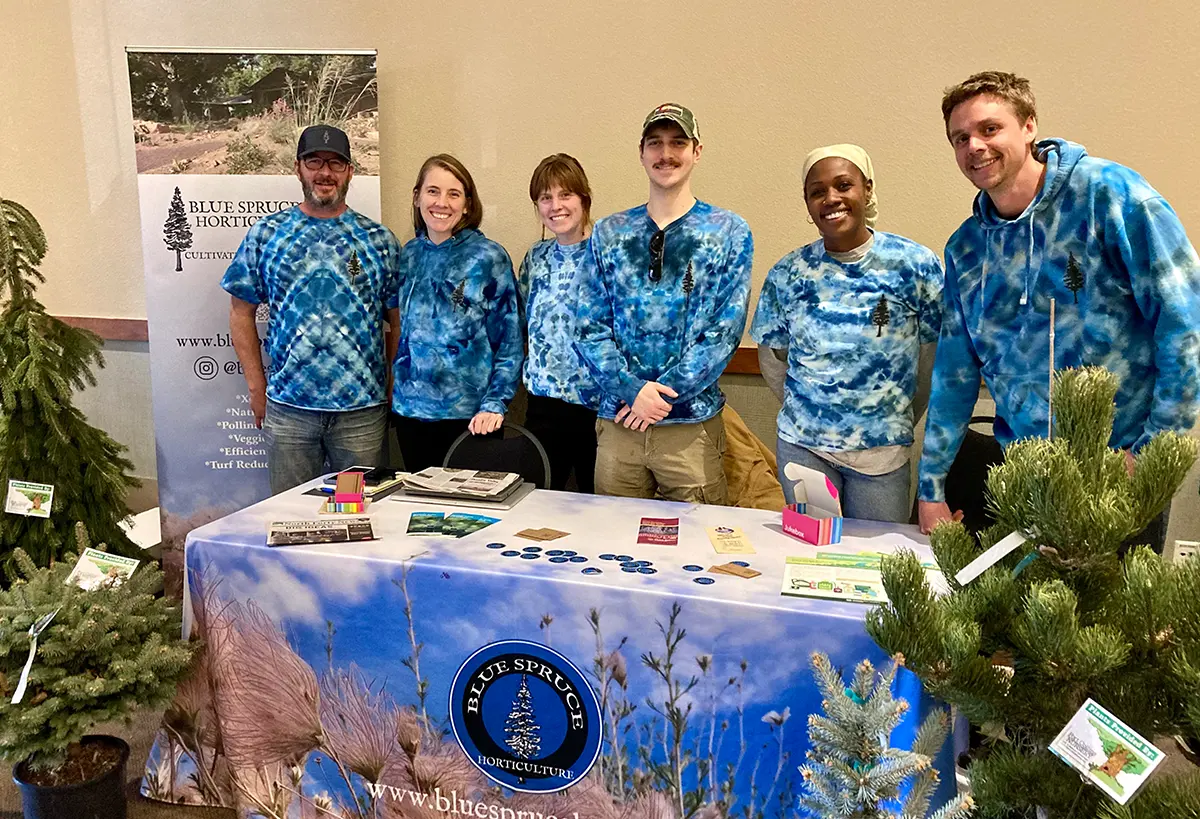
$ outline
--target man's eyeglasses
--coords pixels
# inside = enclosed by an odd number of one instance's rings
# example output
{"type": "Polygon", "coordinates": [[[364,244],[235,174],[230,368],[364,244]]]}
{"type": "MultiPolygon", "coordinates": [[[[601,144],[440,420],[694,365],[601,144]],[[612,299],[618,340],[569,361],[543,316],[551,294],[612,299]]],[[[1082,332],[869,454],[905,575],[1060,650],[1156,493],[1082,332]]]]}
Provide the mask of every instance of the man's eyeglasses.
{"type": "Polygon", "coordinates": [[[332,173],[341,173],[346,171],[350,165],[349,161],[339,158],[323,158],[315,156],[310,156],[301,160],[304,167],[311,171],[318,171],[327,166],[332,173]]]}
{"type": "Polygon", "coordinates": [[[657,282],[661,280],[665,243],[665,233],[660,228],[651,238],[649,246],[650,261],[649,270],[649,279],[653,282],[657,282]]]}

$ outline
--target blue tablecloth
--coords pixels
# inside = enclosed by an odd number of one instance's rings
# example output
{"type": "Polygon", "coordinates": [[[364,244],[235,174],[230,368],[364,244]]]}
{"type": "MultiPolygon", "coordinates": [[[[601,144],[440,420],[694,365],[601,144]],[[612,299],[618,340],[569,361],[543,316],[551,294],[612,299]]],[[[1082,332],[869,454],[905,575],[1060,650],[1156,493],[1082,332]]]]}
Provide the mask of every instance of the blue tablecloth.
{"type": "MultiPolygon", "coordinates": [[[[459,508],[381,500],[369,509],[379,541],[275,548],[264,545],[270,521],[315,518],[318,501],[301,487],[193,531],[187,540],[187,629],[205,643],[200,672],[181,688],[148,764],[142,794],[173,802],[236,805],[247,815],[513,819],[660,819],[695,816],[771,819],[793,815],[807,743],[807,716],[821,707],[809,656],[819,649],[848,671],[861,659],[888,661],[862,627],[866,606],[780,595],[785,556],[909,548],[929,558],[928,546],[914,528],[847,520],[841,545],[815,548],[782,533],[779,513],[538,491],[484,529],[460,539],[406,536],[410,512],[459,508]],[[718,556],[705,533],[712,526],[742,527],[757,553],[718,556]],[[679,518],[678,546],[638,544],[641,517],[679,518]],[[762,575],[747,579],[707,572],[710,566],[742,559],[762,575]],[[528,526],[570,531],[569,537],[542,543],[514,536],[528,526]],[[646,561],[631,572],[612,557],[646,561]]],[[[901,669],[896,690],[915,704],[892,741],[906,748],[930,704],[915,676],[901,669]]],[[[955,786],[949,749],[937,761],[943,777],[937,803],[952,795],[955,786]]]]}

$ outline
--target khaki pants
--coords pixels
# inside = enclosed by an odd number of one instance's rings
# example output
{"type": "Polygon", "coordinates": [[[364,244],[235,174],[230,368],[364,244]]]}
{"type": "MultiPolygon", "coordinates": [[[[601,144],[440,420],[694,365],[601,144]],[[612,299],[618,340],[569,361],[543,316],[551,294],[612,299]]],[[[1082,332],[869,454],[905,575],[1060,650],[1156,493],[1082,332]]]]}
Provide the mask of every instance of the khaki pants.
{"type": "Polygon", "coordinates": [[[597,445],[595,488],[597,493],[624,497],[659,498],[676,501],[724,505],[727,501],[727,487],[723,464],[725,445],[724,422],[719,414],[703,422],[652,426],[644,432],[636,432],[610,420],[596,421],[597,445]]]}

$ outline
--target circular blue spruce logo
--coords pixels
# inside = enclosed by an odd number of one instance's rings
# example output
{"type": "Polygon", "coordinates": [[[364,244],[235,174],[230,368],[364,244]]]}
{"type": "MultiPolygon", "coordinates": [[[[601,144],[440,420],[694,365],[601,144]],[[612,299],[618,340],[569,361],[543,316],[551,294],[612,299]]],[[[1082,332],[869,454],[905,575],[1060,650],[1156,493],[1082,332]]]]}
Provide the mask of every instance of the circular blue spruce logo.
{"type": "Polygon", "coordinates": [[[488,778],[514,791],[544,793],[562,790],[582,780],[600,754],[603,730],[597,698],[580,670],[561,654],[539,643],[508,639],[488,645],[474,652],[460,667],[451,686],[449,709],[452,732],[469,760],[488,778]]]}

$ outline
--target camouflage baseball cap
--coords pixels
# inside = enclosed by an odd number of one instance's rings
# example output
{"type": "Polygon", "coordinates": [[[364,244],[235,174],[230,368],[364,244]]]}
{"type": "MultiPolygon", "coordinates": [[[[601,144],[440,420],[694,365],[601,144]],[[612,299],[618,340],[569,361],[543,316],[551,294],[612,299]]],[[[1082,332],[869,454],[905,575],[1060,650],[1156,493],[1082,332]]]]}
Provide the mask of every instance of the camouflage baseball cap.
{"type": "Polygon", "coordinates": [[[698,124],[694,115],[689,109],[676,103],[665,103],[658,106],[647,115],[643,123],[642,132],[643,136],[650,127],[656,123],[663,121],[669,121],[678,124],[689,139],[699,140],[699,133],[698,124]]]}

